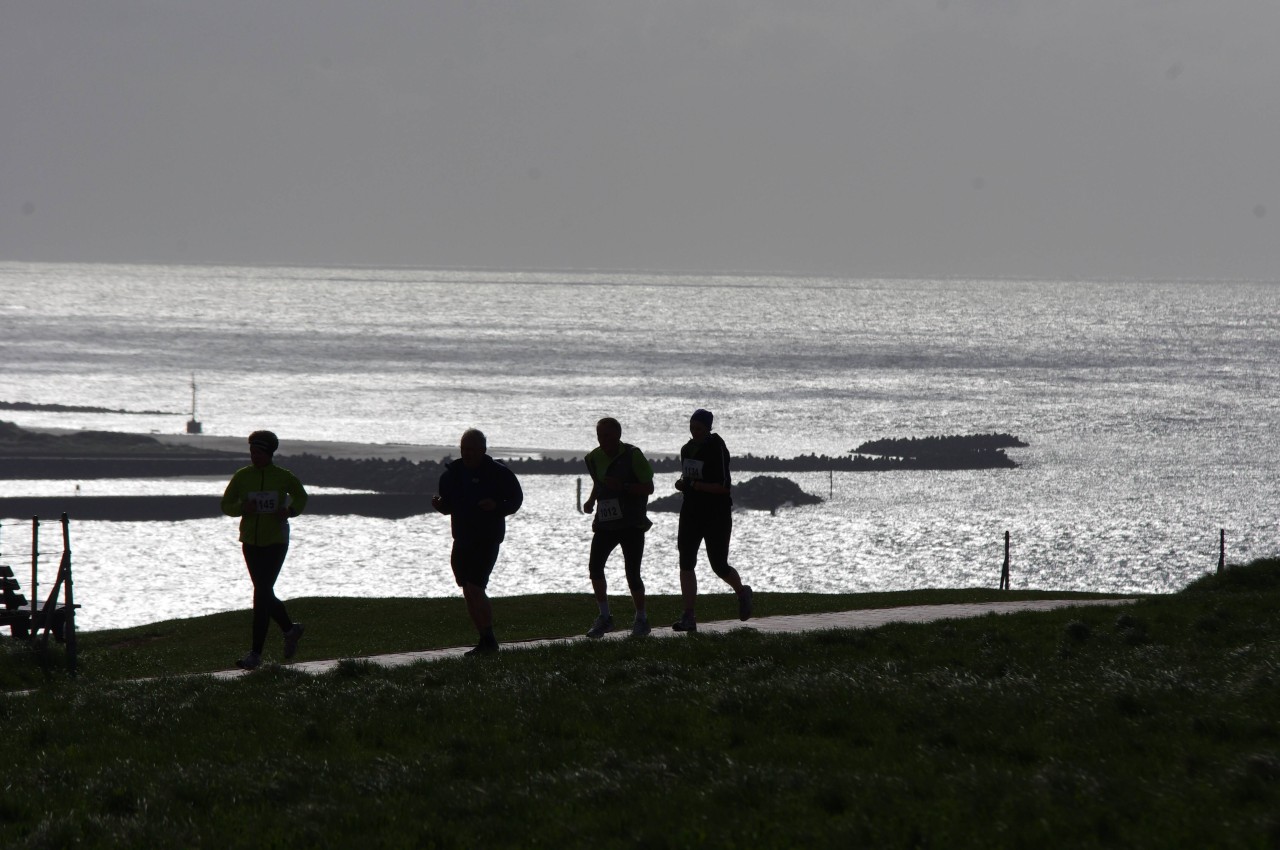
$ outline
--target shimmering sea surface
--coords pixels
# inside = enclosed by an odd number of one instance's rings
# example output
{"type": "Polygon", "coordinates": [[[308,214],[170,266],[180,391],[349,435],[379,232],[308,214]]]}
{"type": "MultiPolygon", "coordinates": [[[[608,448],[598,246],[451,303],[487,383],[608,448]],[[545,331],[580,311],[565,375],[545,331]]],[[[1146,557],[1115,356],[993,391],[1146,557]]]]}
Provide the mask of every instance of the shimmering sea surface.
{"type": "MultiPolygon", "coordinates": [[[[1268,281],[871,280],[601,273],[503,273],[411,270],[0,264],[0,400],[160,411],[149,415],[0,411],[0,418],[26,426],[180,433],[190,413],[192,373],[199,387],[197,415],[210,435],[241,435],[265,426],[288,438],[452,445],[465,427],[483,427],[492,444],[584,452],[594,444],[593,421],[606,414],[622,420],[625,439],[655,454],[678,450],[691,409],[708,406],[733,453],[838,455],[874,438],[1005,431],[1031,444],[1012,453],[1020,469],[981,472],[812,473],[787,476],[828,501],[820,506],[736,514],[732,561],[757,590],[832,592],[997,584],[1006,529],[1012,534],[1014,587],[1135,592],[1169,592],[1217,566],[1219,530],[1225,528],[1230,562],[1279,552],[1280,284],[1268,281]]],[[[74,522],[72,537],[81,626],[102,629],[248,606],[250,592],[231,519],[167,523],[74,522]]],[[[447,519],[426,515],[402,520],[306,516],[295,522],[292,549],[278,588],[281,595],[452,596],[447,519]]],[[[525,476],[526,508],[514,518],[490,591],[499,596],[533,592],[581,592],[590,619],[586,562],[590,522],[575,511],[575,476],[525,476]]],[[[138,493],[221,493],[222,482],[3,481],[11,495],[138,493]]],[[[655,513],[644,573],[650,593],[677,593],[674,516],[655,513]]],[[[0,518],[0,558],[23,576],[30,558],[30,518],[0,518]]],[[[705,566],[699,578],[706,593],[721,589],[705,566]]],[[[625,592],[620,562],[609,573],[614,590],[625,592]]],[[[59,534],[54,523],[40,533],[51,545],[59,534]]]]}

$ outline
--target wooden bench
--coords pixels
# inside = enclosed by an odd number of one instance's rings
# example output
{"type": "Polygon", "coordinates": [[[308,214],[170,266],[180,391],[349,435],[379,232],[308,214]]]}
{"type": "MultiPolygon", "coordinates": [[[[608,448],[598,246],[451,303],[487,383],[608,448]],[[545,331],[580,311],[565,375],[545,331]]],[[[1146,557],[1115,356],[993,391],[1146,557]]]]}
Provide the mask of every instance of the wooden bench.
{"type": "MultiPolygon", "coordinates": [[[[20,586],[10,566],[0,564],[0,627],[8,625],[12,636],[16,638],[28,638],[33,636],[33,607],[20,592],[20,586]]],[[[54,605],[52,622],[50,627],[55,639],[59,642],[65,642],[66,605],[60,602],[54,605]]],[[[75,604],[74,608],[79,608],[80,604],[75,604]]],[[[40,629],[41,624],[36,626],[36,630],[40,629]]]]}
{"type": "Polygon", "coordinates": [[[19,593],[20,587],[11,567],[7,565],[0,565],[0,616],[0,626],[9,625],[13,637],[25,638],[29,635],[31,612],[25,596],[19,593]]]}
{"type": "MultiPolygon", "coordinates": [[[[52,632],[56,641],[65,645],[68,667],[74,677],[77,669],[77,631],[75,625],[75,610],[81,606],[74,604],[72,581],[72,564],[68,513],[61,513],[62,557],[56,572],[56,578],[44,605],[37,597],[28,602],[19,591],[19,585],[11,567],[0,564],[0,626],[8,625],[14,638],[22,638],[41,647],[47,646],[48,634],[52,632]]],[[[36,597],[37,573],[39,554],[39,516],[32,516],[31,558],[32,594],[36,597]]]]}

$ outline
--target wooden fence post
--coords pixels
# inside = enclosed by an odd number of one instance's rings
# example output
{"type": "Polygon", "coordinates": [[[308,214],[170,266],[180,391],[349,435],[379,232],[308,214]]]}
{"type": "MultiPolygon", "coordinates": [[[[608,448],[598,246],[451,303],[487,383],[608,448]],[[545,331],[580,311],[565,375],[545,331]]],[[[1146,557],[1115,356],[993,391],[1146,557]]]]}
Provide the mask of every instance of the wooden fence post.
{"type": "Polygon", "coordinates": [[[1220,573],[1224,571],[1225,565],[1225,529],[1220,529],[1220,553],[1218,567],[1218,572],[1220,573]]]}
{"type": "Polygon", "coordinates": [[[1005,590],[1010,589],[1010,533],[1006,531],[1004,537],[1004,545],[1005,549],[1003,566],[1000,581],[1000,589],[1005,590]]]}
{"type": "Polygon", "coordinates": [[[582,481],[581,477],[577,477],[577,490],[576,501],[577,511],[582,514],[582,481]]]}
{"type": "Polygon", "coordinates": [[[76,640],[74,596],[72,582],[72,563],[69,533],[69,518],[67,513],[62,513],[61,517],[63,540],[63,557],[61,569],[64,573],[64,595],[65,611],[63,627],[63,636],[68,657],[69,667],[72,675],[76,675],[76,655],[77,645],[76,640]]]}
{"type": "Polygon", "coordinates": [[[39,520],[38,516],[32,516],[31,569],[30,602],[34,622],[35,608],[38,601],[38,560],[39,554],[38,550],[39,520]]]}

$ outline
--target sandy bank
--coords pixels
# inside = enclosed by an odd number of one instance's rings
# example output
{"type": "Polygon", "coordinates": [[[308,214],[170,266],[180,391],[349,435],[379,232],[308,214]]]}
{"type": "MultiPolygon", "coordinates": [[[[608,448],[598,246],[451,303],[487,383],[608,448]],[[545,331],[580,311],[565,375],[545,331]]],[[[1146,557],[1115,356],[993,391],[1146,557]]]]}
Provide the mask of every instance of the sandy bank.
{"type": "MultiPolygon", "coordinates": [[[[52,518],[64,513],[77,520],[126,521],[177,521],[223,517],[219,498],[208,496],[179,495],[175,496],[148,496],[0,497],[0,518],[23,520],[32,517],[52,518]]],[[[351,515],[395,519],[431,513],[430,496],[421,494],[389,494],[383,493],[329,494],[311,494],[306,507],[306,515],[346,516],[351,515]]]]}
{"type": "MultiPolygon", "coordinates": [[[[341,441],[297,440],[281,435],[281,444],[276,456],[280,458],[304,454],[343,459],[367,459],[398,460],[402,458],[415,462],[428,461],[436,462],[447,456],[458,457],[457,445],[406,444],[398,443],[371,444],[341,441]]],[[[243,453],[247,456],[247,436],[225,436],[202,434],[138,434],[163,444],[215,451],[243,453]]],[[[580,457],[593,446],[588,446],[580,451],[567,451],[520,447],[492,446],[489,452],[494,458],[543,458],[566,459],[580,457]]],[[[75,429],[31,428],[27,430],[61,434],[72,433],[75,429]]]]}

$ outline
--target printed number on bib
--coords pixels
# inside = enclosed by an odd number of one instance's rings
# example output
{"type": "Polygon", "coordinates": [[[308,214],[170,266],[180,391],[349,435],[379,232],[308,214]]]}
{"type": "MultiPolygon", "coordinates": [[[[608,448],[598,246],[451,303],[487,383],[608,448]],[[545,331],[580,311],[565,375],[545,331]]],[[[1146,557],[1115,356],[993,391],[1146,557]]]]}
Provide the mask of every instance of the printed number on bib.
{"type": "Polygon", "coordinates": [[[619,499],[602,499],[598,501],[597,514],[597,519],[602,522],[607,521],[618,520],[622,518],[622,511],[619,499]]]}
{"type": "Polygon", "coordinates": [[[275,512],[278,508],[278,493],[275,491],[256,491],[248,494],[248,501],[254,503],[257,511],[261,513],[270,512],[275,512]]]}
{"type": "Polygon", "coordinates": [[[682,469],[683,477],[687,480],[701,480],[703,472],[703,461],[690,458],[684,458],[682,464],[682,469]]]}

